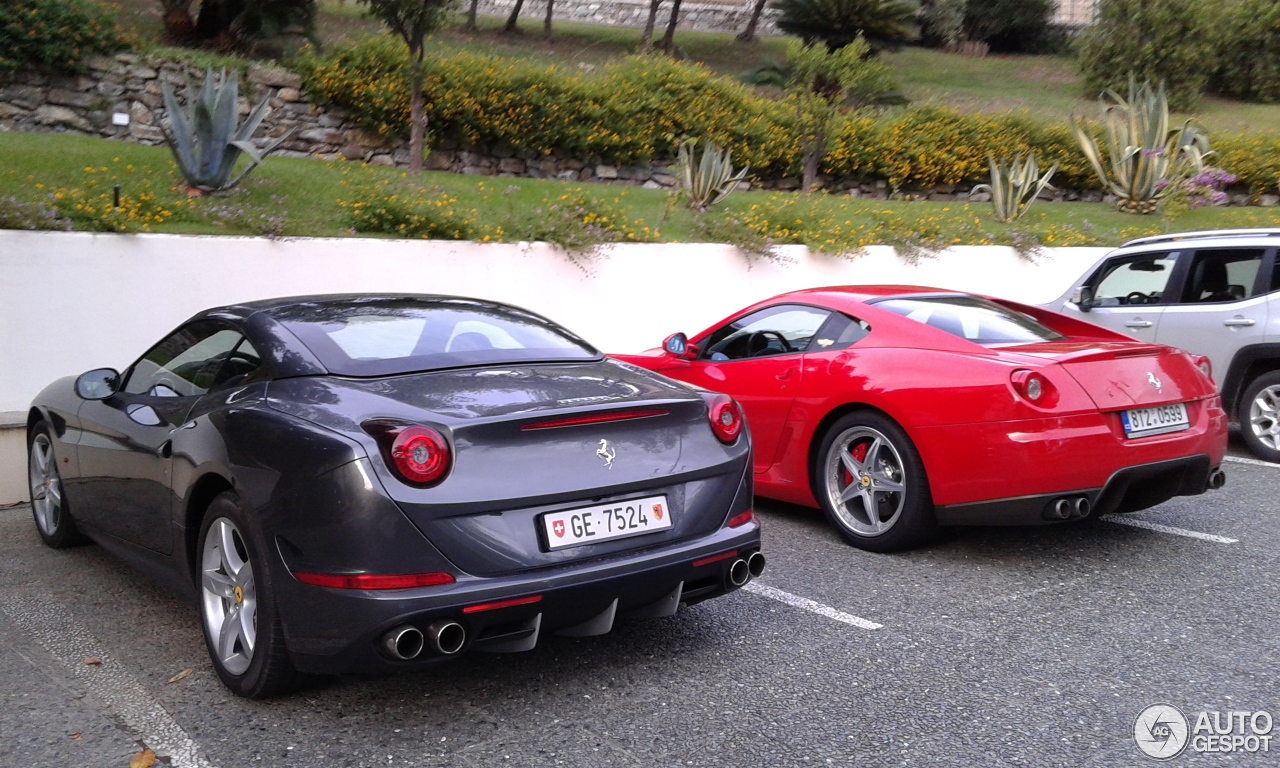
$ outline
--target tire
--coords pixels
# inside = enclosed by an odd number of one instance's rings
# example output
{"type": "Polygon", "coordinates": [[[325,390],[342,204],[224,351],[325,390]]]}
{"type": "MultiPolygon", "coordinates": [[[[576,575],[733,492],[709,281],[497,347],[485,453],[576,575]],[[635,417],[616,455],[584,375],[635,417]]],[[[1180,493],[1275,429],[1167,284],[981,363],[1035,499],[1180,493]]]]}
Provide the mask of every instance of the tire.
{"type": "Polygon", "coordinates": [[[47,423],[42,421],[37,423],[28,440],[28,463],[29,485],[33,516],[37,530],[45,544],[52,548],[61,549],[86,543],[87,539],[79,532],[71,515],[64,495],[52,438],[47,423]]]}
{"type": "Polygon", "coordinates": [[[1272,462],[1280,462],[1280,371],[1272,371],[1254,379],[1245,389],[1238,408],[1238,419],[1243,437],[1250,450],[1261,459],[1272,462]]]}
{"type": "Polygon", "coordinates": [[[939,531],[925,469],[917,451],[905,432],[893,421],[875,412],[861,411],[843,416],[825,432],[816,455],[813,470],[814,492],[827,518],[845,540],[854,547],[875,552],[891,552],[919,546],[935,539],[939,531]]]}
{"type": "Polygon", "coordinates": [[[279,614],[272,596],[271,578],[258,533],[239,498],[229,490],[217,496],[209,505],[202,524],[196,553],[202,629],[213,666],[220,679],[236,695],[252,699],[262,699],[286,693],[297,685],[299,677],[289,658],[279,614]]]}

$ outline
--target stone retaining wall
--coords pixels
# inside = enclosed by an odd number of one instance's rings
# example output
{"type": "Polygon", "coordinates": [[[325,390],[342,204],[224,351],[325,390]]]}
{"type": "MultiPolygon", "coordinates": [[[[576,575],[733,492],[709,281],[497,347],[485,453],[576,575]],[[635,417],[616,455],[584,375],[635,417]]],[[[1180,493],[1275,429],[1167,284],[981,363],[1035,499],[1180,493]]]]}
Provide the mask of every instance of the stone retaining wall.
{"type": "MultiPolygon", "coordinates": [[[[645,0],[554,0],[553,23],[559,21],[589,23],[621,27],[643,28],[648,18],[650,2],[645,0]]],[[[754,6],[754,0],[733,0],[729,2],[682,2],[678,24],[678,31],[701,31],[740,32],[746,26],[754,6]]],[[[521,11],[523,26],[540,25],[546,10],[546,0],[526,0],[521,11]]],[[[482,0],[477,7],[480,14],[506,17],[515,5],[515,0],[482,0]]],[[[776,35],[780,33],[773,21],[777,14],[772,8],[766,7],[757,26],[757,35],[776,35]]],[[[670,0],[662,0],[656,18],[655,37],[660,38],[669,19],[672,4],[670,0]]]]}

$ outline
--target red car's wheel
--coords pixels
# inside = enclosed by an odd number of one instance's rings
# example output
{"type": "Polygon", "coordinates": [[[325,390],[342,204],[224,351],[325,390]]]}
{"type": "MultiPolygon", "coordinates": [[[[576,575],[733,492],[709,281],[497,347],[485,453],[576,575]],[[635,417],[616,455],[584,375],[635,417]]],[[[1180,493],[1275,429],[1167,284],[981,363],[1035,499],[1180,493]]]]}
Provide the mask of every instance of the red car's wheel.
{"type": "Polygon", "coordinates": [[[916,450],[903,430],[889,419],[872,412],[856,412],[842,417],[825,433],[816,459],[815,494],[827,517],[849,544],[869,551],[888,552],[920,545],[934,536],[938,529],[925,470],[916,450]]]}

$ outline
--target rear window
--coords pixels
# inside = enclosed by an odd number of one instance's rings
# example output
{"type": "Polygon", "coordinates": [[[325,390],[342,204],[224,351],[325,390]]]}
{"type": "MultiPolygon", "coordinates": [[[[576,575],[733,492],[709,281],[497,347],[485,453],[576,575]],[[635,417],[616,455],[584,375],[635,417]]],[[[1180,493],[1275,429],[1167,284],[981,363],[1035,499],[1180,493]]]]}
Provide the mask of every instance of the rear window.
{"type": "Polygon", "coordinates": [[[540,362],[564,362],[600,359],[600,353],[578,337],[542,318],[515,308],[461,299],[429,299],[373,298],[330,302],[302,303],[271,311],[273,317],[297,336],[332,374],[355,376],[379,376],[481,365],[501,365],[540,362]]]}
{"type": "Polygon", "coordinates": [[[971,296],[928,296],[926,297],[892,298],[875,302],[875,307],[887,310],[977,344],[1014,344],[1062,340],[1063,336],[1025,315],[1015,312],[988,300],[971,296]]]}

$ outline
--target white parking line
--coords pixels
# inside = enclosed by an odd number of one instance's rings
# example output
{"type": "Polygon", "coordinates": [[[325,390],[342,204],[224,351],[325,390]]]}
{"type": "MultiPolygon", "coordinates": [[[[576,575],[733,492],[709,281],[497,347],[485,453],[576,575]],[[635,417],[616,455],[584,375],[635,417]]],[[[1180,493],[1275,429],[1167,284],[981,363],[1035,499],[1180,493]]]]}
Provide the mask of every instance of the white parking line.
{"type": "Polygon", "coordinates": [[[881,629],[881,625],[853,615],[839,611],[829,606],[780,590],[755,582],[750,582],[742,588],[743,590],[779,601],[788,605],[820,615],[853,626],[869,630],[881,629]]]}
{"type": "Polygon", "coordinates": [[[1253,459],[1231,456],[1225,456],[1224,461],[1275,468],[1280,468],[1280,464],[1253,459]]]}
{"type": "Polygon", "coordinates": [[[90,690],[111,707],[144,744],[176,768],[215,768],[199,751],[199,747],[188,735],[119,662],[106,655],[96,639],[50,596],[20,589],[0,590],[0,608],[22,629],[34,636],[50,655],[68,667],[90,690]],[[87,665],[85,659],[96,656],[101,664],[87,665]]]}
{"type": "Polygon", "coordinates": [[[1100,519],[1114,523],[1197,539],[1226,544],[1238,543],[1238,539],[1173,527],[1123,515],[1104,515],[1100,519]]]}

